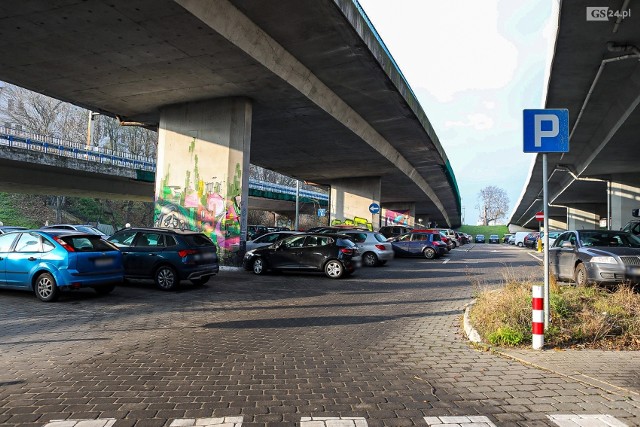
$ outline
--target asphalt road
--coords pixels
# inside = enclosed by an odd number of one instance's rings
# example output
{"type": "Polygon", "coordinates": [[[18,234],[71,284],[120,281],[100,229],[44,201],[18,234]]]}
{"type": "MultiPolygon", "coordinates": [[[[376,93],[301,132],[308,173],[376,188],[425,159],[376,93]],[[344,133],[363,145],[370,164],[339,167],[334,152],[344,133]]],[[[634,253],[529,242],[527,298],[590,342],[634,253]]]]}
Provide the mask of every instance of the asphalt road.
{"type": "Polygon", "coordinates": [[[204,286],[184,286],[180,291],[166,294],[143,282],[122,286],[108,296],[98,297],[89,290],[68,294],[55,304],[44,304],[28,293],[0,290],[0,426],[99,425],[132,426],[213,425],[337,427],[341,426],[514,425],[560,425],[548,417],[569,414],[592,418],[579,425],[605,425],[614,418],[630,426],[640,424],[640,399],[614,393],[495,354],[475,349],[462,334],[461,321],[463,307],[472,300],[476,287],[500,285],[505,276],[541,277],[541,267],[529,251],[503,245],[468,245],[453,251],[439,260],[395,259],[383,267],[361,269],[348,279],[332,280],[317,274],[278,274],[258,277],[248,272],[223,272],[204,286]],[[70,421],[55,424],[51,420],[77,420],[94,419],[94,425],[70,421]]]}

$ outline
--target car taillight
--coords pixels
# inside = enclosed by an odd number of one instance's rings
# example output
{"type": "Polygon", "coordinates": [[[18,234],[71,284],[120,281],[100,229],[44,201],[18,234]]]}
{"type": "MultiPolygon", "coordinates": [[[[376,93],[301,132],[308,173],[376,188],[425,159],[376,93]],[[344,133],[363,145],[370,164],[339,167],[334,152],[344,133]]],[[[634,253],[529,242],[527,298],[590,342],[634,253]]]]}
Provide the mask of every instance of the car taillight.
{"type": "Polygon", "coordinates": [[[183,258],[189,255],[197,254],[198,252],[197,250],[193,249],[185,249],[187,250],[182,250],[178,251],[178,255],[182,258],[183,258]]]}
{"type": "Polygon", "coordinates": [[[384,245],[380,244],[376,244],[375,247],[379,250],[386,250],[386,247],[384,245]]]}
{"type": "Polygon", "coordinates": [[[352,255],[354,254],[354,250],[349,248],[342,248],[341,247],[340,252],[346,255],[352,255]]]}
{"type": "Polygon", "coordinates": [[[69,252],[75,252],[75,249],[70,245],[66,242],[57,236],[55,236],[54,239],[56,242],[60,244],[63,248],[69,252]]]}

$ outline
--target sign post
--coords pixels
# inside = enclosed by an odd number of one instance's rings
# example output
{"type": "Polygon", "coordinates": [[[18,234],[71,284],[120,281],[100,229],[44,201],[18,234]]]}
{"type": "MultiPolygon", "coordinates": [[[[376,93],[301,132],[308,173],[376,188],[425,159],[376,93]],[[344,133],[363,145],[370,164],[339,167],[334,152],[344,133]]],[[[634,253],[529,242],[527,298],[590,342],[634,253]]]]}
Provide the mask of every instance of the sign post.
{"type": "Polygon", "coordinates": [[[542,153],[543,199],[544,238],[543,242],[544,250],[544,329],[547,330],[550,316],[549,309],[549,244],[548,189],[548,170],[547,153],[564,153],[569,152],[569,118],[567,109],[524,109],[523,114],[523,152],[528,153],[542,153]]]}

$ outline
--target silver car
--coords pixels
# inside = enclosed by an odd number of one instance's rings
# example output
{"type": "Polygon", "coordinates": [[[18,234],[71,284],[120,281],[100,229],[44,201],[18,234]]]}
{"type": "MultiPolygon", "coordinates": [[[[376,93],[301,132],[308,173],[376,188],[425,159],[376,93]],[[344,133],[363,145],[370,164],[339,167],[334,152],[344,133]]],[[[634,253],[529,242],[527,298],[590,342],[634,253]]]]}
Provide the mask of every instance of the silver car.
{"type": "Polygon", "coordinates": [[[259,247],[268,246],[280,240],[295,234],[299,234],[299,232],[293,231],[281,231],[277,232],[273,232],[262,235],[253,240],[246,242],[246,250],[248,251],[259,247]]]}
{"type": "Polygon", "coordinates": [[[357,262],[360,257],[362,264],[366,266],[372,266],[383,265],[389,260],[394,259],[394,252],[391,243],[387,241],[386,237],[380,233],[371,231],[355,230],[343,230],[340,234],[346,235],[355,243],[358,248],[359,256],[353,259],[357,262]]]}

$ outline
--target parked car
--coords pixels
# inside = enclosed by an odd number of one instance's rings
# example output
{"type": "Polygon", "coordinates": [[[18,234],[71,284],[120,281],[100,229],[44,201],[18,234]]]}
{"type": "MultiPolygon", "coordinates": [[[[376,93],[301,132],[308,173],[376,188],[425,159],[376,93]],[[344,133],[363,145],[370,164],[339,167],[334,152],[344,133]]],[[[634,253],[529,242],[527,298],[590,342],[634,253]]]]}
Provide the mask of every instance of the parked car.
{"type": "Polygon", "coordinates": [[[511,245],[515,245],[515,233],[514,235],[510,235],[507,241],[507,243],[511,245]]]}
{"type": "Polygon", "coordinates": [[[514,235],[510,234],[504,234],[503,237],[503,243],[507,244],[509,243],[509,239],[514,235]]]}
{"type": "Polygon", "coordinates": [[[303,233],[288,237],[269,246],[254,249],[246,252],[243,263],[245,269],[259,275],[269,271],[291,270],[296,271],[323,271],[328,278],[337,279],[350,274],[354,272],[357,266],[354,258],[358,253],[356,245],[346,235],[335,234],[303,233]]]}
{"type": "Polygon", "coordinates": [[[8,233],[14,231],[23,231],[28,229],[26,227],[14,226],[0,226],[0,235],[8,233]]]}
{"type": "Polygon", "coordinates": [[[452,239],[445,232],[440,229],[414,229],[410,232],[423,233],[427,233],[436,234],[440,237],[433,240],[440,242],[443,246],[444,245],[447,253],[448,252],[455,247],[452,239]]]}
{"type": "Polygon", "coordinates": [[[460,243],[456,236],[456,234],[453,230],[449,229],[440,229],[441,232],[450,240],[453,245],[453,248],[460,246],[460,243]]]}
{"type": "Polygon", "coordinates": [[[387,239],[392,238],[409,232],[413,229],[408,226],[403,226],[395,225],[393,226],[384,226],[379,229],[378,232],[385,236],[387,239]]]}
{"type": "Polygon", "coordinates": [[[549,247],[549,256],[550,274],[556,278],[572,280],[579,286],[583,286],[593,283],[619,283],[628,281],[635,283],[640,283],[640,238],[628,232],[620,231],[594,230],[565,231],[556,240],[553,247],[549,247]]]}
{"type": "Polygon", "coordinates": [[[268,228],[266,226],[260,225],[248,225],[247,228],[247,241],[252,240],[268,232],[268,228]]]}
{"type": "Polygon", "coordinates": [[[125,279],[153,279],[157,287],[167,291],[175,289],[179,284],[181,280],[189,280],[196,285],[204,284],[219,271],[218,259],[215,244],[203,233],[194,231],[160,228],[126,228],[115,233],[108,240],[117,246],[123,254],[123,261],[125,272],[125,279]]]}
{"type": "Polygon", "coordinates": [[[537,242],[539,237],[539,233],[535,232],[536,233],[530,233],[526,235],[523,241],[523,245],[526,247],[532,248],[536,248],[537,246],[537,242]]]}
{"type": "Polygon", "coordinates": [[[438,258],[446,253],[446,245],[441,240],[441,236],[438,232],[418,231],[413,231],[391,239],[391,242],[396,256],[422,256],[428,259],[438,258]]]}
{"type": "Polygon", "coordinates": [[[496,243],[496,244],[500,243],[500,240],[499,235],[493,234],[489,236],[489,243],[496,243]]]}
{"type": "Polygon", "coordinates": [[[312,229],[314,231],[307,231],[309,232],[325,234],[340,234],[346,230],[356,230],[369,231],[367,228],[350,225],[335,225],[337,226],[332,226],[316,227],[312,229]]]}
{"type": "Polygon", "coordinates": [[[517,232],[515,233],[514,244],[519,247],[523,247],[524,245],[524,240],[526,236],[530,233],[530,231],[526,231],[524,232],[517,232]]]}
{"type": "Polygon", "coordinates": [[[55,224],[41,227],[40,229],[43,230],[61,229],[66,230],[72,230],[81,232],[88,233],[100,236],[104,239],[108,239],[108,236],[97,228],[87,224],[55,224]]]}
{"type": "Polygon", "coordinates": [[[12,232],[0,235],[0,288],[19,289],[33,291],[40,300],[46,302],[55,301],[63,290],[91,287],[99,294],[109,294],[123,279],[123,267],[122,254],[114,245],[93,234],[62,230],[29,230],[12,232]]]}
{"type": "Polygon", "coordinates": [[[366,266],[371,266],[384,265],[388,261],[394,258],[394,251],[391,243],[387,242],[386,237],[378,232],[357,230],[344,230],[341,234],[348,236],[350,240],[354,242],[358,248],[359,255],[356,259],[361,258],[362,264],[366,266]]]}
{"type": "Polygon", "coordinates": [[[299,234],[299,232],[291,231],[277,231],[265,234],[253,240],[246,242],[246,250],[251,250],[260,247],[264,246],[268,246],[278,241],[295,234],[299,234]]]}
{"type": "Polygon", "coordinates": [[[479,234],[477,235],[476,236],[474,242],[477,243],[485,243],[485,236],[483,234],[479,234]]]}

